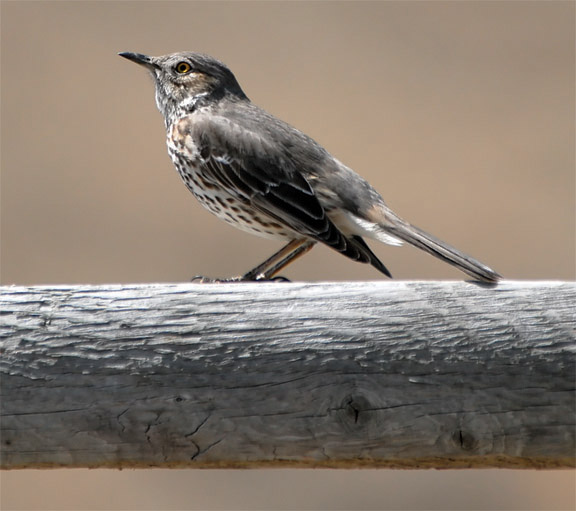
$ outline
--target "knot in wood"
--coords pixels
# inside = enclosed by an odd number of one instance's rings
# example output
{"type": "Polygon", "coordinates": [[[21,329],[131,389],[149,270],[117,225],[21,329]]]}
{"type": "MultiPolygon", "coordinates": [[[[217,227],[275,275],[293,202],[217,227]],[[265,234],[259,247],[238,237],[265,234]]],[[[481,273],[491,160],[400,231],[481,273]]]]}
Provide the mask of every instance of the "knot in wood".
{"type": "Polygon", "coordinates": [[[467,452],[471,452],[476,450],[479,445],[479,440],[471,432],[464,430],[460,428],[452,434],[452,439],[456,445],[462,450],[467,452]]]}
{"type": "Polygon", "coordinates": [[[374,407],[366,396],[359,394],[354,394],[345,397],[341,406],[339,416],[341,423],[348,432],[356,432],[364,430],[373,421],[374,407]]]}

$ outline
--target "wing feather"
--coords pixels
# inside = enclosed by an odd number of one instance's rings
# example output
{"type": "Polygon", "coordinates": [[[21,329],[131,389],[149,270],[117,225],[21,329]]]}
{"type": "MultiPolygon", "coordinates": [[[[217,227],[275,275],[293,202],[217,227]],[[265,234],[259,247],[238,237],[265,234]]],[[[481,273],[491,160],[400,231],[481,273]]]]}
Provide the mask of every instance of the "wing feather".
{"type": "Polygon", "coordinates": [[[389,277],[389,272],[360,237],[347,237],[337,228],[327,215],[314,190],[299,170],[295,168],[291,159],[287,158],[272,144],[253,132],[224,120],[219,123],[212,117],[201,122],[195,122],[195,129],[198,134],[195,138],[198,151],[202,158],[204,178],[228,189],[241,200],[249,203],[256,209],[295,231],[325,244],[356,261],[371,264],[389,277]],[[229,130],[228,136],[224,136],[223,130],[229,130]]]}

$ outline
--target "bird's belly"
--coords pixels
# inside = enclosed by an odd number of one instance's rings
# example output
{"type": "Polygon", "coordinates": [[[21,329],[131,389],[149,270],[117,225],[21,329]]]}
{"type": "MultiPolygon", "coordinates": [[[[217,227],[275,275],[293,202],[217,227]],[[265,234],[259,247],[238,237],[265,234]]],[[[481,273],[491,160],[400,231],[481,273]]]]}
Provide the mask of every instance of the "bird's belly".
{"type": "Polygon", "coordinates": [[[278,222],[273,218],[257,210],[247,201],[202,176],[201,169],[188,162],[184,163],[180,158],[171,157],[176,169],[187,187],[204,207],[223,221],[237,228],[258,236],[273,239],[290,239],[301,238],[294,231],[278,222]]]}

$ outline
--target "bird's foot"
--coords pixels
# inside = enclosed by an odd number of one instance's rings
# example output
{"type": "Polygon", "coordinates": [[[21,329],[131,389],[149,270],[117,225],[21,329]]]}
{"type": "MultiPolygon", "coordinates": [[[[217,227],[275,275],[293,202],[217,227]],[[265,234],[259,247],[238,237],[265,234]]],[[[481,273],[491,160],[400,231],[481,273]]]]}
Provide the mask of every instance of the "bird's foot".
{"type": "Polygon", "coordinates": [[[213,278],[199,275],[192,277],[191,282],[196,283],[236,283],[242,281],[242,277],[236,277],[221,279],[217,278],[213,278]]]}
{"type": "Polygon", "coordinates": [[[192,278],[190,282],[197,283],[225,283],[268,282],[290,282],[290,280],[285,277],[281,276],[277,276],[270,278],[250,278],[246,276],[240,276],[222,279],[207,277],[199,275],[192,278]]]}
{"type": "Polygon", "coordinates": [[[291,282],[291,280],[283,276],[276,276],[266,280],[269,282],[291,282]]]}

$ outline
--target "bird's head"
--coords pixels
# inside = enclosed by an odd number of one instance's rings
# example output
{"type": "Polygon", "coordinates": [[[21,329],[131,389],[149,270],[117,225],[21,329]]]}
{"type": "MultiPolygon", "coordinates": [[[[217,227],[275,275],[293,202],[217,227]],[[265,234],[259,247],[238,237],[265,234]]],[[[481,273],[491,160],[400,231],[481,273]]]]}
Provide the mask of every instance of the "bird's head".
{"type": "Polygon", "coordinates": [[[153,77],[156,85],[156,101],[158,108],[164,116],[167,124],[176,119],[211,101],[217,101],[225,97],[243,100],[247,98],[233,74],[224,64],[209,56],[202,54],[190,52],[181,52],[158,57],[149,56],[137,53],[124,52],[119,55],[147,68],[153,77]]]}

